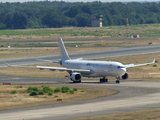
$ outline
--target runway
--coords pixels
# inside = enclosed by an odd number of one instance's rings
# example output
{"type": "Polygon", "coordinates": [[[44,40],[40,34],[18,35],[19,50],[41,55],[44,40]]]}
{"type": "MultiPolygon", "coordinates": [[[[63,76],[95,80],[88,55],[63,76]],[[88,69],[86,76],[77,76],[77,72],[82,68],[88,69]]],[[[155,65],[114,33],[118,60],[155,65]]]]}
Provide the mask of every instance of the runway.
{"type": "MultiPolygon", "coordinates": [[[[109,50],[93,52],[77,53],[73,54],[69,54],[69,56],[73,59],[80,58],[89,59],[106,58],[120,56],[135,55],[142,54],[155,53],[160,52],[160,45],[148,45],[146,46],[142,46],[126,48],[119,49],[113,50],[109,50]]],[[[45,56],[37,57],[26,58],[14,59],[0,60],[0,67],[5,67],[7,66],[3,63],[6,62],[12,65],[20,65],[37,64],[44,63],[44,61],[39,61],[36,59],[41,59],[52,60],[56,61],[60,60],[60,55],[53,55],[49,56],[45,56]]]]}
{"type": "MultiPolygon", "coordinates": [[[[60,81],[54,80],[50,81],[51,79],[46,78],[41,78],[39,83],[39,79],[35,78],[34,78],[32,82],[39,84],[42,82],[49,83],[53,85],[62,85],[73,86],[94,87],[107,88],[114,89],[120,91],[120,93],[116,95],[94,99],[81,101],[70,103],[65,103],[53,105],[42,106],[38,107],[26,108],[10,110],[0,111],[0,119],[3,120],[10,120],[8,119],[15,120],[54,120],[52,119],[59,120],[63,120],[73,118],[83,117],[107,114],[118,113],[147,109],[154,108],[159,108],[160,106],[160,90],[159,85],[160,87],[160,82],[140,81],[122,81],[121,84],[115,84],[115,83],[111,81],[108,83],[102,84],[95,81],[93,83],[86,80],[85,82],[78,84],[71,84],[70,81],[66,81],[66,79],[61,79],[60,81]]],[[[0,80],[0,82],[3,82],[3,80],[14,81],[15,79],[16,83],[22,83],[27,84],[31,82],[32,78],[28,78],[18,77],[20,78],[13,77],[13,79],[9,80],[12,77],[2,76],[0,80]],[[29,81],[26,80],[29,79],[29,81]]]]}

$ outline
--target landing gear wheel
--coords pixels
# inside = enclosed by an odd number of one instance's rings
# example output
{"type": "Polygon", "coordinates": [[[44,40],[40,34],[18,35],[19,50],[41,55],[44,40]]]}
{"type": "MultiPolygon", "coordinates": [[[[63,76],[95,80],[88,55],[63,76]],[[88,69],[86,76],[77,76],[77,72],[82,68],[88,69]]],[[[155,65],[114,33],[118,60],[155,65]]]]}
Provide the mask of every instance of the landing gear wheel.
{"type": "Polygon", "coordinates": [[[73,81],[73,83],[81,83],[81,79],[80,81],[73,81]]]}
{"type": "Polygon", "coordinates": [[[120,82],[120,80],[116,80],[116,83],[119,84],[120,82]]]}
{"type": "Polygon", "coordinates": [[[106,77],[105,82],[108,82],[108,79],[106,77]]]}
{"type": "Polygon", "coordinates": [[[99,80],[101,81],[99,82],[103,83],[104,82],[108,82],[108,79],[106,78],[107,79],[103,78],[99,80]]]}
{"type": "Polygon", "coordinates": [[[105,81],[102,79],[100,79],[100,83],[103,83],[105,81]]]}

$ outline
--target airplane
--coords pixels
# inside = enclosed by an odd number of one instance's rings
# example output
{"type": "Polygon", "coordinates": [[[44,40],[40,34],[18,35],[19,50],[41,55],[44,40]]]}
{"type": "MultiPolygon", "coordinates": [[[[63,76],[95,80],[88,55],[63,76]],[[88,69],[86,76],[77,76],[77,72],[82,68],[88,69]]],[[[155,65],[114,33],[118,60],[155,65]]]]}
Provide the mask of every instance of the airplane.
{"type": "Polygon", "coordinates": [[[108,82],[108,79],[105,77],[109,76],[116,77],[116,83],[120,83],[120,80],[123,79],[128,79],[129,76],[126,69],[131,67],[135,67],[140,66],[147,65],[155,63],[155,59],[151,62],[150,63],[136,64],[137,65],[131,64],[123,65],[123,64],[119,62],[109,61],[99,61],[87,60],[83,60],[83,58],[73,59],[70,58],[67,51],[66,50],[66,46],[65,48],[64,43],[61,37],[59,37],[58,40],[60,51],[61,58],[59,61],[55,61],[39,59],[47,62],[59,63],[59,64],[64,67],[58,67],[40,66],[26,66],[12,65],[7,64],[9,63],[5,63],[7,66],[12,67],[18,67],[33,68],[37,68],[41,70],[46,69],[48,69],[52,71],[58,70],[61,71],[66,71],[70,74],[68,76],[70,80],[74,82],[75,83],[80,83],[82,79],[82,77],[86,77],[91,78],[91,77],[95,78],[96,77],[100,77],[100,81],[101,83],[106,82],[108,82]]]}

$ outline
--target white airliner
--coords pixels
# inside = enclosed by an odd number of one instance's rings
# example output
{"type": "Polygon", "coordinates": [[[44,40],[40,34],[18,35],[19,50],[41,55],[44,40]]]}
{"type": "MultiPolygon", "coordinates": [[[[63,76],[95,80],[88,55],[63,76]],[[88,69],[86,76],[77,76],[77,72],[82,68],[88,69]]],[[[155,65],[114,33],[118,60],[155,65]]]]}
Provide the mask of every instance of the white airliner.
{"type": "Polygon", "coordinates": [[[52,71],[57,70],[62,71],[66,71],[70,74],[69,75],[70,80],[76,83],[77,83],[81,82],[82,76],[90,78],[91,77],[101,77],[100,82],[108,82],[107,76],[112,76],[117,78],[116,83],[120,83],[120,79],[128,79],[128,74],[126,70],[126,68],[134,67],[139,66],[147,65],[155,63],[155,59],[154,58],[153,62],[140,64],[135,65],[133,64],[123,65],[123,64],[119,62],[107,61],[98,61],[86,60],[82,60],[82,58],[76,59],[70,59],[70,58],[67,52],[62,39],[63,38],[59,37],[58,40],[61,56],[61,60],[57,61],[46,60],[42,60],[45,61],[49,62],[58,63],[60,64],[64,67],[56,67],[38,66],[26,66],[10,65],[6,63],[5,64],[10,67],[18,67],[35,68],[39,68],[40,70],[47,69],[51,70],[52,71]]]}

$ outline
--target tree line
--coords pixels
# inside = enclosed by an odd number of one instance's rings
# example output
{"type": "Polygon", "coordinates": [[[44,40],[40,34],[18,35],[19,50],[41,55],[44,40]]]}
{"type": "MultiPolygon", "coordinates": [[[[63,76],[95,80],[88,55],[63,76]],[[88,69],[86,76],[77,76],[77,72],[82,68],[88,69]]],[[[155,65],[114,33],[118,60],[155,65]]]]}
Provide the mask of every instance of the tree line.
{"type": "Polygon", "coordinates": [[[99,1],[85,3],[81,2],[73,2],[75,3],[66,2],[60,1],[62,2],[54,1],[55,2],[47,1],[43,1],[39,2],[32,2],[18,3],[20,2],[12,3],[7,2],[5,3],[0,3],[0,29],[16,29],[37,28],[52,28],[70,26],[82,27],[86,26],[90,27],[91,25],[91,17],[96,14],[99,15],[103,15],[103,26],[124,25],[126,25],[126,18],[128,18],[130,24],[134,25],[135,24],[147,24],[160,23],[160,3],[158,2],[146,2],[142,3],[138,2],[130,2],[126,3],[116,2],[107,3],[97,2],[99,1]]]}

